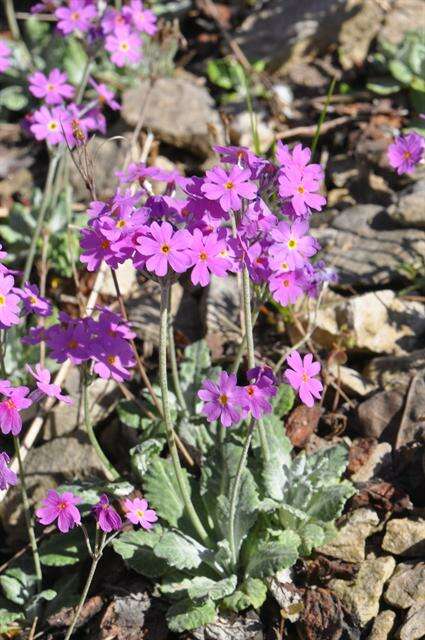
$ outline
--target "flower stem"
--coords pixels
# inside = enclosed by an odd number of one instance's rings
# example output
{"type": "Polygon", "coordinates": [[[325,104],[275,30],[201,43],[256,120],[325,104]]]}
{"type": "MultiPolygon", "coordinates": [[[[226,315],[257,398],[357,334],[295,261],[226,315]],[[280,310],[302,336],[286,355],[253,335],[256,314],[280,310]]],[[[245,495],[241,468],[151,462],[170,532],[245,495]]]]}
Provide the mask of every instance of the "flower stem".
{"type": "Polygon", "coordinates": [[[96,569],[103,552],[106,534],[103,532],[99,544],[96,544],[92,558],[92,562],[90,570],[80,598],[78,606],[72,621],[68,629],[64,640],[69,640],[73,633],[76,624],[80,615],[88,594],[96,569]]]}
{"type": "Polygon", "coordinates": [[[96,437],[90,417],[88,394],[88,386],[86,373],[83,371],[83,401],[84,421],[86,429],[90,442],[94,448],[98,457],[104,468],[105,474],[108,480],[116,480],[121,476],[110,462],[104,453],[96,437]]]}
{"type": "MultiPolygon", "coordinates": [[[[245,331],[248,365],[249,369],[255,367],[255,355],[253,333],[253,329],[251,305],[251,295],[250,280],[248,270],[245,265],[242,272],[242,289],[243,305],[245,321],[245,331]]],[[[265,461],[269,459],[270,454],[264,426],[259,419],[258,425],[262,454],[265,461]]]]}
{"type": "Polygon", "coordinates": [[[20,444],[18,436],[13,436],[16,457],[18,462],[20,481],[20,489],[24,511],[26,525],[33,557],[36,579],[37,592],[41,592],[42,580],[42,572],[38,548],[37,542],[34,530],[34,525],[33,518],[31,514],[30,505],[27,492],[23,463],[20,451],[20,444]]]}
{"type": "Polygon", "coordinates": [[[166,430],[166,435],[174,469],[181,496],[185,506],[188,515],[202,542],[208,542],[208,535],[199,518],[191,501],[179,459],[169,403],[167,373],[167,347],[168,325],[168,311],[170,282],[167,277],[161,281],[160,333],[159,348],[159,377],[162,400],[163,414],[166,430]]]}
{"type": "Polygon", "coordinates": [[[171,285],[168,304],[168,352],[171,368],[174,390],[179,404],[186,418],[189,414],[187,404],[182,389],[180,381],[175,346],[173,324],[173,317],[171,311],[171,305],[172,287],[171,285]]]}

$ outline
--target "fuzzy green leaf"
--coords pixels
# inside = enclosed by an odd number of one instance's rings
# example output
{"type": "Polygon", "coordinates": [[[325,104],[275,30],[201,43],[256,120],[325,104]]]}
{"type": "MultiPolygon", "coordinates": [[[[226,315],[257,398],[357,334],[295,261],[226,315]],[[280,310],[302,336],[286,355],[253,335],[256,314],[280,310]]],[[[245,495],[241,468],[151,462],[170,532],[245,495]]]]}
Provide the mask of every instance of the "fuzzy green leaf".
{"type": "MultiPolygon", "coordinates": [[[[234,525],[234,541],[236,550],[238,553],[246,536],[256,520],[259,507],[259,500],[255,481],[248,469],[245,469],[242,477],[238,500],[236,507],[234,525]]],[[[228,538],[230,531],[229,527],[230,519],[230,500],[228,496],[220,495],[217,500],[217,515],[223,536],[228,538]]]]}
{"type": "MultiPolygon", "coordinates": [[[[172,526],[177,527],[183,518],[185,509],[171,460],[161,458],[157,457],[152,459],[144,480],[145,492],[146,497],[157,512],[159,516],[172,526]]],[[[185,483],[187,483],[187,491],[190,496],[190,487],[187,476],[187,471],[182,471],[185,483]]]]}
{"type": "Polygon", "coordinates": [[[157,557],[166,560],[168,564],[178,569],[193,569],[198,567],[203,561],[208,559],[211,555],[210,551],[194,539],[177,531],[165,531],[154,548],[154,552],[157,557]]]}
{"type": "Polygon", "coordinates": [[[52,535],[40,545],[40,560],[43,565],[48,566],[54,566],[58,567],[72,565],[84,560],[88,555],[82,532],[78,527],[65,536],[59,533],[52,535]]]}
{"type": "Polygon", "coordinates": [[[167,563],[154,555],[153,548],[162,537],[162,529],[158,524],[150,531],[137,530],[125,532],[113,541],[112,545],[115,552],[123,558],[128,566],[139,573],[152,578],[159,577],[165,574],[168,569],[167,563]]]}
{"type": "Polygon", "coordinates": [[[260,540],[250,548],[250,556],[246,568],[246,575],[251,577],[258,578],[269,576],[282,569],[291,567],[296,561],[298,557],[298,551],[301,541],[299,536],[294,531],[284,531],[280,535],[278,540],[268,541],[260,540]]]}
{"type": "Polygon", "coordinates": [[[169,608],[166,615],[168,625],[171,631],[180,632],[191,630],[215,621],[217,615],[216,608],[212,600],[208,600],[202,604],[195,604],[189,599],[180,601],[169,608]]]}
{"type": "Polygon", "coordinates": [[[204,576],[197,576],[192,579],[188,578],[175,582],[167,582],[161,586],[161,592],[165,594],[170,594],[183,593],[188,597],[195,600],[203,599],[207,597],[213,600],[218,600],[230,594],[235,590],[237,581],[236,574],[218,581],[204,576]]]}
{"type": "Polygon", "coordinates": [[[272,400],[273,414],[276,416],[281,418],[288,414],[292,408],[294,404],[295,398],[295,394],[291,386],[287,384],[281,384],[278,388],[277,394],[272,400]]]}
{"type": "Polygon", "coordinates": [[[131,466],[134,472],[138,475],[140,479],[143,479],[149,468],[151,461],[160,454],[164,446],[164,440],[150,438],[137,445],[133,448],[130,451],[131,466]]]}
{"type": "Polygon", "coordinates": [[[256,609],[259,609],[265,601],[267,594],[267,588],[265,584],[261,579],[248,577],[234,593],[224,598],[222,604],[226,608],[238,612],[252,606],[256,609]]]}
{"type": "Polygon", "coordinates": [[[288,469],[291,463],[291,453],[292,446],[290,441],[285,434],[282,420],[274,414],[263,417],[263,423],[268,445],[270,456],[265,462],[260,454],[259,438],[256,442],[258,454],[262,465],[262,478],[266,492],[266,496],[278,501],[282,500],[283,496],[284,488],[288,478],[288,469]]]}

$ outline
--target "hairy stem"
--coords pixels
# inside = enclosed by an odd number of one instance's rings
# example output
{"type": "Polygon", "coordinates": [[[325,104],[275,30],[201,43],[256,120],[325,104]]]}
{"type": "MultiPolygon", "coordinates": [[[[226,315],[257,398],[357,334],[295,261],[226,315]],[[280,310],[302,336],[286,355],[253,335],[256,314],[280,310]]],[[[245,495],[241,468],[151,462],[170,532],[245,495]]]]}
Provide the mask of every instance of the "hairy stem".
{"type": "Polygon", "coordinates": [[[168,306],[168,351],[171,368],[174,390],[180,406],[186,418],[189,414],[187,405],[181,386],[178,368],[177,360],[174,337],[173,318],[171,311],[172,287],[171,285],[168,306]]]}
{"type": "Polygon", "coordinates": [[[159,354],[159,378],[162,398],[163,416],[165,424],[167,440],[177,481],[182,499],[184,503],[188,515],[196,531],[203,542],[208,542],[208,535],[197,514],[191,501],[181,466],[177,450],[175,434],[172,421],[169,402],[168,392],[167,369],[167,348],[168,326],[168,309],[170,285],[169,279],[167,277],[161,281],[160,335],[159,354]]]}

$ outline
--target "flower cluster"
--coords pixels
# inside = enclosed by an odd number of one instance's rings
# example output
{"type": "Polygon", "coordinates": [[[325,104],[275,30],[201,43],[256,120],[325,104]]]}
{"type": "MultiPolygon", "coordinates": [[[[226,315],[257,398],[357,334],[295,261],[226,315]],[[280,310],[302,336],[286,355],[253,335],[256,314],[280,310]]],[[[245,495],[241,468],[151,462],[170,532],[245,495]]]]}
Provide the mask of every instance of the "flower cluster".
{"type": "MultiPolygon", "coordinates": [[[[49,525],[56,521],[60,533],[66,533],[76,526],[81,525],[81,514],[77,506],[81,502],[80,498],[69,491],[59,493],[54,490],[49,490],[46,497],[42,502],[43,506],[36,510],[37,520],[43,525],[49,525]]],[[[91,512],[100,530],[106,533],[122,530],[123,522],[121,516],[111,504],[107,495],[102,493],[97,503],[92,508],[91,512]]],[[[138,525],[147,530],[151,528],[158,518],[155,511],[149,507],[145,499],[136,498],[132,500],[128,499],[124,500],[124,508],[126,519],[134,525],[138,525]]],[[[0,468],[0,480],[1,478],[1,466],[0,468]]]]}
{"type": "Polygon", "coordinates": [[[414,132],[404,136],[402,135],[398,136],[388,149],[388,159],[391,166],[396,170],[398,175],[406,173],[411,174],[416,166],[422,161],[425,149],[425,141],[424,137],[414,132]]]}
{"type": "MultiPolygon", "coordinates": [[[[90,361],[93,366],[93,371],[102,378],[107,379],[112,378],[119,382],[130,378],[129,369],[133,367],[135,363],[133,351],[129,342],[136,335],[123,320],[120,316],[105,308],[100,310],[97,320],[91,317],[81,318],[73,318],[61,311],[59,315],[59,323],[52,325],[48,329],[38,328],[33,328],[27,336],[23,338],[23,342],[29,344],[39,344],[43,339],[50,350],[50,357],[62,364],[68,357],[74,365],[79,365],[90,361]]],[[[44,384],[48,385],[50,380],[43,380],[44,384]]]]}

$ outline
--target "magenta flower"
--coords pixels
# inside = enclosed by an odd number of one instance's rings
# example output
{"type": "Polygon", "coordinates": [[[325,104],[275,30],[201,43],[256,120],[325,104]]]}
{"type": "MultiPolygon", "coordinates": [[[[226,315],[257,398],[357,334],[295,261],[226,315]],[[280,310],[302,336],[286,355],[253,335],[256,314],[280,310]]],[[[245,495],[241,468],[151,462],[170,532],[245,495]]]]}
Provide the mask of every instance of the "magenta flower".
{"type": "Polygon", "coordinates": [[[52,312],[52,303],[45,298],[39,295],[39,290],[36,284],[25,283],[21,290],[19,290],[19,295],[23,302],[25,310],[29,313],[34,313],[43,317],[50,316],[52,312]]]}
{"type": "Polygon", "coordinates": [[[46,140],[51,146],[62,142],[72,137],[72,128],[70,122],[69,116],[64,108],[60,107],[53,107],[50,111],[46,106],[42,106],[41,108],[33,113],[30,130],[38,141],[46,140]]]}
{"type": "Polygon", "coordinates": [[[418,163],[420,162],[423,156],[425,145],[424,137],[414,132],[413,132],[405,136],[400,136],[396,138],[394,142],[389,146],[387,154],[390,165],[395,169],[399,175],[406,173],[410,174],[418,163]]]}
{"type": "Polygon", "coordinates": [[[322,383],[315,377],[319,374],[321,367],[320,362],[313,362],[313,356],[309,353],[302,359],[298,351],[293,351],[287,358],[287,362],[290,368],[285,370],[284,375],[289,383],[298,393],[302,402],[309,407],[314,406],[314,398],[320,399],[323,388],[322,383]]]}
{"type": "Polygon", "coordinates": [[[122,26],[116,29],[115,32],[107,36],[106,40],[105,49],[112,54],[110,60],[120,68],[129,64],[140,62],[142,56],[141,51],[141,42],[140,37],[126,26],[122,26]]]}
{"type": "Polygon", "coordinates": [[[259,420],[263,415],[272,411],[272,407],[270,403],[270,398],[276,395],[277,390],[275,377],[272,371],[269,367],[256,367],[247,371],[247,378],[250,383],[246,386],[241,388],[241,403],[243,408],[247,411],[251,411],[252,416],[259,420]]]}
{"type": "Polygon", "coordinates": [[[19,296],[12,292],[14,287],[14,279],[12,275],[5,275],[0,271],[0,329],[6,329],[19,323],[19,296]]]}
{"type": "Polygon", "coordinates": [[[9,47],[5,42],[0,40],[0,73],[4,73],[11,65],[10,57],[11,55],[11,51],[9,47]]]}
{"type": "Polygon", "coordinates": [[[308,235],[309,226],[307,222],[303,221],[297,221],[290,225],[283,221],[278,224],[276,228],[271,230],[270,234],[274,241],[269,250],[271,257],[269,261],[270,266],[273,270],[293,270],[301,267],[306,263],[307,259],[316,254],[319,249],[319,245],[315,239],[308,235]],[[282,262],[287,266],[283,269],[282,262]]]}
{"type": "Polygon", "coordinates": [[[114,92],[109,89],[106,85],[102,83],[97,83],[95,80],[91,79],[89,81],[90,85],[94,88],[97,94],[99,102],[101,106],[105,104],[113,110],[118,110],[121,108],[119,103],[115,100],[115,96],[114,92]]]}
{"type": "Polygon", "coordinates": [[[302,277],[298,271],[287,271],[289,272],[275,273],[269,278],[269,285],[273,298],[283,306],[287,306],[290,304],[295,304],[299,297],[304,293],[302,277]]]}
{"type": "Polygon", "coordinates": [[[65,492],[60,494],[53,490],[49,490],[46,497],[43,501],[44,506],[36,510],[36,515],[40,523],[47,526],[57,520],[57,525],[60,532],[66,533],[75,526],[81,524],[81,516],[79,511],[75,505],[81,502],[79,497],[70,492],[65,492]]]}
{"type": "Polygon", "coordinates": [[[220,276],[225,276],[229,267],[229,262],[221,255],[226,248],[226,244],[224,240],[218,240],[216,232],[206,236],[198,229],[195,229],[193,233],[193,240],[188,251],[191,261],[194,266],[191,275],[191,280],[194,285],[199,284],[204,287],[208,285],[210,281],[210,273],[220,276]]]}
{"type": "Polygon", "coordinates": [[[85,1],[87,0],[68,0],[68,7],[60,7],[54,12],[58,20],[57,27],[65,36],[78,30],[83,33],[88,31],[91,25],[93,18],[95,18],[97,13],[94,5],[85,1]]]}
{"type": "Polygon", "coordinates": [[[103,260],[109,266],[115,269],[120,263],[124,261],[126,257],[123,251],[123,246],[118,242],[111,242],[104,234],[100,224],[96,221],[91,228],[82,228],[81,233],[80,245],[83,251],[80,257],[80,261],[85,264],[88,271],[94,271],[98,269],[103,260]]]}
{"type": "Polygon", "coordinates": [[[135,498],[134,500],[126,499],[124,502],[124,510],[125,510],[127,519],[134,525],[139,525],[146,530],[151,529],[153,525],[158,519],[155,510],[148,508],[148,503],[146,499],[135,498]]]}
{"type": "Polygon", "coordinates": [[[302,171],[303,175],[308,175],[308,177],[318,181],[323,180],[324,174],[322,167],[318,164],[309,164],[311,157],[311,150],[307,147],[303,148],[301,144],[297,144],[292,151],[292,154],[287,145],[283,145],[281,141],[277,142],[276,158],[284,168],[284,170],[291,167],[295,167],[302,171]]]}
{"type": "Polygon", "coordinates": [[[138,250],[142,255],[147,257],[146,264],[147,270],[152,272],[159,276],[165,276],[169,267],[177,273],[182,273],[190,267],[190,258],[187,250],[190,246],[192,241],[192,236],[185,230],[174,231],[170,223],[164,222],[160,224],[153,222],[148,229],[150,236],[143,235],[138,238],[138,250]]]}
{"type": "Polygon", "coordinates": [[[279,177],[279,194],[284,198],[289,198],[296,214],[302,217],[308,214],[310,209],[320,211],[326,203],[326,199],[318,193],[320,186],[319,181],[305,173],[302,169],[294,166],[285,168],[284,172],[279,177]]]}
{"type": "Polygon", "coordinates": [[[124,5],[122,12],[125,17],[129,20],[131,20],[136,29],[149,35],[154,35],[157,31],[155,14],[151,11],[144,8],[142,2],[139,0],[130,0],[129,5],[124,5]]]}
{"type": "Polygon", "coordinates": [[[42,367],[40,363],[35,365],[35,372],[27,363],[26,367],[27,371],[34,377],[38,390],[49,397],[53,397],[66,404],[72,404],[73,402],[71,397],[62,394],[59,385],[50,382],[51,380],[51,375],[48,369],[42,367]]]}
{"type": "Polygon", "coordinates": [[[197,395],[204,402],[202,412],[207,418],[208,422],[213,422],[219,418],[221,423],[224,427],[228,427],[239,422],[242,416],[241,401],[241,388],[237,386],[237,380],[234,374],[228,374],[222,370],[217,384],[209,380],[205,380],[197,395]]]}
{"type": "Polygon", "coordinates": [[[62,72],[55,67],[47,76],[38,71],[28,77],[30,85],[29,90],[34,96],[40,99],[44,99],[47,105],[52,105],[61,104],[64,100],[71,99],[74,94],[74,87],[67,83],[67,74],[62,72]]]}
{"type": "Polygon", "coordinates": [[[7,391],[7,398],[0,402],[0,429],[4,435],[11,433],[15,436],[19,434],[22,428],[22,419],[20,413],[20,411],[31,406],[32,402],[27,396],[29,392],[29,388],[24,386],[18,386],[7,391]]]}
{"type": "Polygon", "coordinates": [[[102,378],[107,379],[111,378],[119,382],[130,379],[131,375],[127,368],[133,367],[135,364],[132,347],[122,338],[110,338],[100,336],[100,338],[92,345],[91,356],[95,361],[94,368],[94,372],[102,378]]]}
{"type": "Polygon", "coordinates": [[[4,452],[0,452],[0,490],[7,490],[9,486],[14,486],[18,483],[17,475],[8,467],[10,460],[8,454],[4,452]]]}
{"type": "Polygon", "coordinates": [[[99,499],[98,503],[92,507],[92,512],[94,515],[99,527],[102,531],[107,533],[120,530],[122,526],[122,519],[115,509],[110,505],[109,500],[106,494],[102,494],[99,499]]]}
{"type": "Polygon", "coordinates": [[[231,210],[238,211],[241,207],[243,198],[250,200],[255,199],[257,192],[257,188],[256,184],[250,181],[251,173],[250,169],[242,169],[236,165],[232,167],[228,174],[223,168],[218,166],[213,169],[206,172],[206,177],[201,188],[206,197],[210,200],[218,200],[223,210],[227,212],[231,210]]]}

